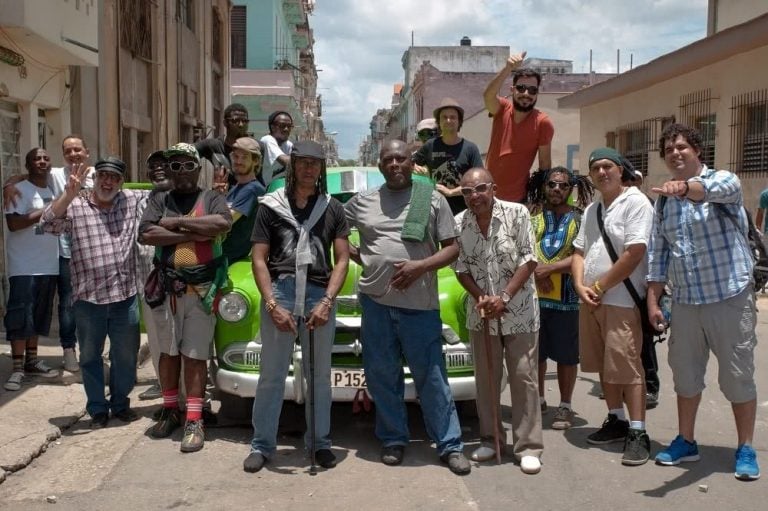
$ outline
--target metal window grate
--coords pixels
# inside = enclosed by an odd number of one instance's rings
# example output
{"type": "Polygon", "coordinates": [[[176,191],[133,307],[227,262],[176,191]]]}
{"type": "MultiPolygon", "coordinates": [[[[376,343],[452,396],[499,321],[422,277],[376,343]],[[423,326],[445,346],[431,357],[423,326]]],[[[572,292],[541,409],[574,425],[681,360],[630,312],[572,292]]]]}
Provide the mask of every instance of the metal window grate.
{"type": "Polygon", "coordinates": [[[140,57],[149,60],[152,58],[151,6],[150,0],[120,0],[119,7],[120,41],[123,48],[131,52],[133,56],[140,57]]]}
{"type": "Polygon", "coordinates": [[[699,131],[703,139],[703,143],[700,160],[708,166],[713,167],[715,159],[716,115],[713,111],[711,91],[710,89],[693,92],[680,97],[679,116],[682,123],[694,128],[699,131]]]}
{"type": "Polygon", "coordinates": [[[756,173],[761,177],[768,175],[768,89],[761,89],[732,97],[731,116],[731,144],[730,167],[733,171],[739,173],[743,172],[756,173]]]}
{"type": "Polygon", "coordinates": [[[631,162],[635,169],[641,172],[644,176],[648,176],[649,154],[655,154],[657,150],[657,142],[663,129],[674,120],[674,116],[652,118],[618,127],[615,131],[606,134],[606,141],[609,147],[614,147],[631,162]]]}
{"type": "Polygon", "coordinates": [[[231,57],[231,64],[232,68],[246,68],[246,37],[247,33],[246,20],[246,6],[233,6],[231,11],[230,18],[231,57]]]}

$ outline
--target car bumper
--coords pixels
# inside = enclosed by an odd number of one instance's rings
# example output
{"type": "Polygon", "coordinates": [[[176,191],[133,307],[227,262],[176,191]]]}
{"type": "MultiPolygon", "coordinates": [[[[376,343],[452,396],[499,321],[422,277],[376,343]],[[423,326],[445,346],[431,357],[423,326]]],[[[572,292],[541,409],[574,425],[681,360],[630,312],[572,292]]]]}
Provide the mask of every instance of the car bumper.
{"type": "MultiPolygon", "coordinates": [[[[242,373],[219,368],[216,374],[216,384],[219,390],[234,395],[245,398],[251,398],[255,396],[259,378],[258,373],[242,373]]],[[[449,377],[449,384],[454,400],[459,401],[473,400],[476,396],[475,380],[473,376],[449,377]]],[[[300,403],[304,402],[306,385],[302,385],[302,380],[296,378],[290,374],[286,379],[283,399],[300,403]]],[[[337,402],[350,402],[360,399],[358,387],[332,387],[332,401],[337,402]]],[[[409,402],[414,402],[418,400],[414,380],[405,380],[404,399],[409,402]]]]}

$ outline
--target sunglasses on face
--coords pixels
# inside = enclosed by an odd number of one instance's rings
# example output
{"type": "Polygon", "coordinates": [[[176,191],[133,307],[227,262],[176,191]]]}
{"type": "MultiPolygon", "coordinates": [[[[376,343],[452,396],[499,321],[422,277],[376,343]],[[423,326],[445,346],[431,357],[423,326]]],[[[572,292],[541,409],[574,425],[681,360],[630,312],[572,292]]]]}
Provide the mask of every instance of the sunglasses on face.
{"type": "Polygon", "coordinates": [[[558,188],[562,190],[566,190],[570,188],[570,183],[564,182],[559,182],[549,181],[546,186],[550,189],[554,189],[558,188]]]}
{"type": "Polygon", "coordinates": [[[172,172],[189,172],[193,171],[198,168],[198,163],[192,161],[188,161],[184,162],[172,161],[174,162],[169,162],[168,166],[172,172]]]}
{"type": "Polygon", "coordinates": [[[274,126],[280,130],[292,129],[293,125],[289,123],[276,123],[272,125],[274,126]]]}
{"type": "Polygon", "coordinates": [[[532,85],[516,84],[518,85],[514,85],[514,88],[517,92],[522,93],[526,91],[531,95],[537,95],[539,90],[539,86],[532,85]]]}
{"type": "Polygon", "coordinates": [[[470,197],[474,193],[481,193],[479,194],[485,193],[491,189],[493,183],[481,183],[473,187],[462,187],[461,190],[462,195],[466,197],[470,197]]]}

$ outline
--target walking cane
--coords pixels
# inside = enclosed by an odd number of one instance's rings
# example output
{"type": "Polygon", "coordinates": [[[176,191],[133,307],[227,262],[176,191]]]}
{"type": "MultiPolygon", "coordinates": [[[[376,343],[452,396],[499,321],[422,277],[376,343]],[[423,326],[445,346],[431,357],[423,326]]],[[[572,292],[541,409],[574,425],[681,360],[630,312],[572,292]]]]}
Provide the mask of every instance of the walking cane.
{"type": "Polygon", "coordinates": [[[313,476],[317,474],[316,455],[315,415],[315,402],[314,389],[315,385],[314,354],[315,346],[314,339],[314,328],[309,328],[309,394],[310,416],[310,435],[311,465],[308,473],[313,476]]]}
{"type": "Polygon", "coordinates": [[[489,328],[489,319],[485,317],[485,312],[482,308],[480,312],[483,323],[483,329],[484,343],[486,356],[488,384],[491,395],[493,414],[493,425],[495,449],[497,464],[501,464],[501,448],[498,428],[499,418],[499,398],[497,394],[497,388],[493,376],[493,363],[491,351],[491,344],[489,328]]]}

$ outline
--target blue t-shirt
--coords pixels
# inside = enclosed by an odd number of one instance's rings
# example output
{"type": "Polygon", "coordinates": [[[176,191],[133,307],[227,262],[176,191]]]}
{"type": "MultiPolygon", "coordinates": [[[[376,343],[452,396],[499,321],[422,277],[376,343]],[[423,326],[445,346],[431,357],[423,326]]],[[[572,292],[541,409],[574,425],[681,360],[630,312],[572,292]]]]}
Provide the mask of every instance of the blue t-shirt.
{"type": "Polygon", "coordinates": [[[256,179],[247,183],[235,185],[227,194],[226,199],[230,209],[243,215],[234,222],[230,231],[222,246],[223,253],[230,263],[249,256],[252,245],[250,239],[253,228],[258,198],[266,192],[264,185],[256,179]]]}

